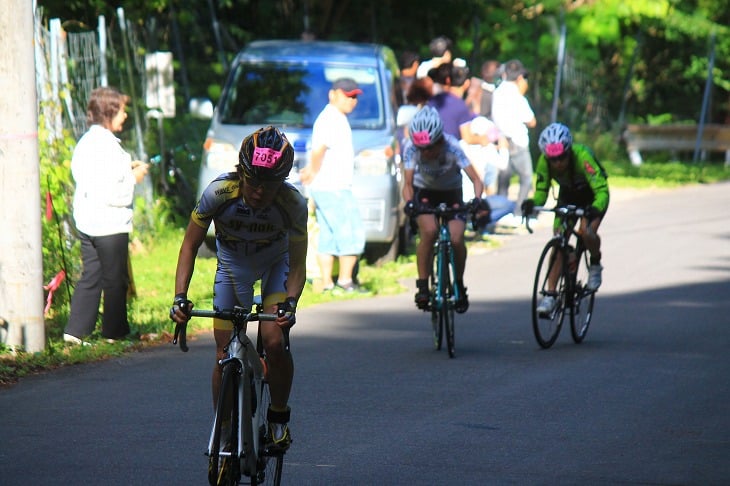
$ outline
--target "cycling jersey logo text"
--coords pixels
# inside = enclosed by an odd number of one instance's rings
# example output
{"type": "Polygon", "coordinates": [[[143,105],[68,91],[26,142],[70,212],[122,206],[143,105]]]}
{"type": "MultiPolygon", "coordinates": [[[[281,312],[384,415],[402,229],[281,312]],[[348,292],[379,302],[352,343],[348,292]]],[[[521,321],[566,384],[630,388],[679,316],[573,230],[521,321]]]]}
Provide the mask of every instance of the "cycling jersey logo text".
{"type": "Polygon", "coordinates": [[[250,223],[248,226],[248,230],[253,233],[273,232],[278,228],[270,223],[250,223]]]}
{"type": "Polygon", "coordinates": [[[215,196],[219,196],[232,193],[236,190],[237,186],[238,185],[226,185],[219,189],[215,190],[215,196]]]}

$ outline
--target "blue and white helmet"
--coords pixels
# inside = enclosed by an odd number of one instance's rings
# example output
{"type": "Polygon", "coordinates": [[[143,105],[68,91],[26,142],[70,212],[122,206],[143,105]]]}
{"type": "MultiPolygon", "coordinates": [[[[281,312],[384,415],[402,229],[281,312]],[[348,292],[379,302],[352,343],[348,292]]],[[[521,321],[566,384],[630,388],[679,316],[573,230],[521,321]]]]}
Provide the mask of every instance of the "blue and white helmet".
{"type": "Polygon", "coordinates": [[[562,156],[565,152],[569,151],[573,142],[571,133],[568,127],[561,123],[556,122],[549,125],[542,131],[539,137],[538,144],[540,149],[545,156],[549,158],[558,157],[562,156]]]}
{"type": "Polygon", "coordinates": [[[437,110],[430,106],[426,105],[417,112],[411,121],[409,128],[409,136],[414,145],[421,148],[430,146],[438,141],[443,136],[443,124],[437,110]]]}

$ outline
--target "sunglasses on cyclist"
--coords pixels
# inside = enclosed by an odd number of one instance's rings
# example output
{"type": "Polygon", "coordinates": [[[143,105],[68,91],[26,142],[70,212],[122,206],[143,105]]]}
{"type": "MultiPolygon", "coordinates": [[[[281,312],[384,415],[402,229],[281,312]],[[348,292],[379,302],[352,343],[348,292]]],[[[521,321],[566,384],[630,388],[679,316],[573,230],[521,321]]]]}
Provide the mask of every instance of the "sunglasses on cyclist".
{"type": "Polygon", "coordinates": [[[248,176],[244,176],[245,184],[253,189],[258,189],[262,188],[267,191],[277,189],[282,183],[282,181],[262,181],[253,177],[248,176]]]}
{"type": "Polygon", "coordinates": [[[557,164],[566,160],[567,158],[567,153],[565,153],[561,155],[556,157],[547,157],[547,161],[551,164],[557,164]]]}

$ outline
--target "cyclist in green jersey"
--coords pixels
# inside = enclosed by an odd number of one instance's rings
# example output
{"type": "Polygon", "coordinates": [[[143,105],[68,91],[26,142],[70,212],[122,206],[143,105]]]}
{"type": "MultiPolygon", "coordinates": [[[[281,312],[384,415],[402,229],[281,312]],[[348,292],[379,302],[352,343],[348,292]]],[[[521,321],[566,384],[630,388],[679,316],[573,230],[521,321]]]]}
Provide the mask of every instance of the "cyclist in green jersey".
{"type": "MultiPolygon", "coordinates": [[[[545,204],[552,181],[556,181],[560,187],[558,198],[558,206],[571,204],[584,208],[585,214],[580,220],[579,232],[590,255],[589,278],[587,287],[592,290],[598,289],[602,282],[601,241],[597,231],[608,208],[609,202],[609,190],[606,173],[588,146],[573,143],[571,132],[566,125],[559,123],[552,123],[543,130],[539,138],[538,144],[542,153],[537,163],[535,192],[533,198],[525,200],[522,205],[523,215],[527,216],[533,213],[535,206],[541,206],[545,204]]],[[[539,304],[537,309],[540,314],[550,313],[555,304],[555,297],[547,294],[539,304]]],[[[557,278],[549,280],[549,289],[554,291],[557,278]]],[[[558,222],[556,217],[554,232],[559,230],[558,222]]]]}

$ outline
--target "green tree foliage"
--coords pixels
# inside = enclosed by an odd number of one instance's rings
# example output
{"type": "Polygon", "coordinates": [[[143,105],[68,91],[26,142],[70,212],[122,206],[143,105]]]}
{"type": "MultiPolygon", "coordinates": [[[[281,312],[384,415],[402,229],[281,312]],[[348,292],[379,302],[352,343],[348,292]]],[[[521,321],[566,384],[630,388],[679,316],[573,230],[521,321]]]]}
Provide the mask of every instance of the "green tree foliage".
{"type": "MultiPolygon", "coordinates": [[[[202,145],[206,123],[194,120],[186,114],[190,97],[207,97],[217,103],[228,68],[236,53],[251,40],[265,38],[301,38],[305,32],[318,39],[382,42],[391,46],[397,52],[416,50],[424,59],[429,57],[428,44],[434,36],[445,35],[454,40],[454,55],[465,58],[476,76],[483,60],[520,58],[531,72],[528,96],[538,118],[538,129],[550,122],[558,71],[557,57],[561,28],[565,25],[567,53],[557,105],[558,119],[597,140],[596,134],[611,133],[616,150],[598,155],[605,157],[623,153],[616,138],[625,124],[699,120],[707,75],[712,36],[716,37],[712,88],[707,113],[709,122],[728,123],[730,117],[730,0],[453,0],[448,2],[429,0],[129,0],[116,3],[100,0],[38,0],[46,18],[60,17],[67,28],[97,29],[98,16],[103,14],[109,27],[111,50],[117,54],[109,63],[109,82],[127,91],[125,58],[122,53],[117,6],[121,6],[138,42],[132,47],[138,58],[148,51],[169,50],[173,53],[178,117],[164,122],[164,136],[167,147],[186,144],[198,151],[202,145]]],[[[147,127],[145,140],[149,155],[159,152],[157,127],[147,127]]],[[[197,167],[182,167],[189,179],[194,182],[197,167]]]]}
{"type": "MultiPolygon", "coordinates": [[[[179,107],[184,111],[189,97],[206,96],[217,102],[228,65],[240,48],[255,38],[300,38],[305,30],[320,39],[383,42],[397,51],[414,50],[428,58],[428,40],[438,35],[447,35],[455,41],[455,55],[466,58],[475,74],[484,60],[520,58],[531,72],[529,96],[541,123],[549,121],[556,80],[559,34],[563,23],[567,30],[567,61],[560,92],[559,117],[576,126],[603,130],[617,127],[617,122],[643,121],[659,116],[668,120],[697,120],[700,116],[712,36],[716,38],[712,96],[707,115],[711,122],[725,122],[730,116],[730,28],[730,0],[491,0],[454,0],[449,2],[429,0],[240,0],[123,0],[127,18],[137,27],[145,50],[165,49],[174,52],[179,107]]],[[[98,15],[103,13],[113,24],[116,7],[104,0],[38,0],[48,17],[73,18],[95,29],[98,15]]]]}
{"type": "Polygon", "coordinates": [[[39,130],[40,190],[43,207],[39,208],[43,214],[42,224],[43,276],[46,284],[61,270],[66,271],[66,279],[54,294],[53,300],[54,304],[53,309],[66,309],[69,302],[70,289],[69,285],[77,279],[80,269],[80,252],[77,239],[73,233],[72,216],[72,208],[73,182],[71,174],[71,158],[75,141],[68,133],[63,139],[55,139],[50,136],[41,117],[39,130]]]}

